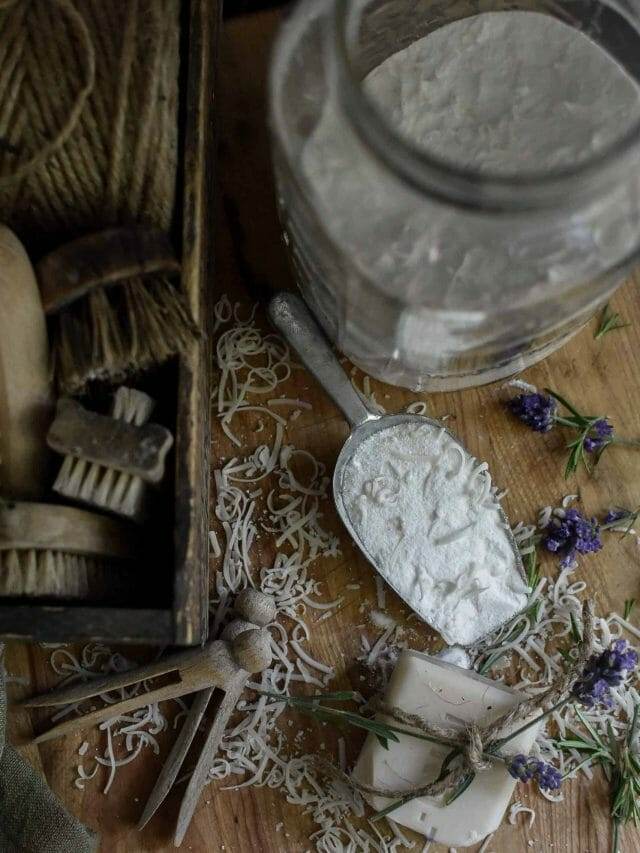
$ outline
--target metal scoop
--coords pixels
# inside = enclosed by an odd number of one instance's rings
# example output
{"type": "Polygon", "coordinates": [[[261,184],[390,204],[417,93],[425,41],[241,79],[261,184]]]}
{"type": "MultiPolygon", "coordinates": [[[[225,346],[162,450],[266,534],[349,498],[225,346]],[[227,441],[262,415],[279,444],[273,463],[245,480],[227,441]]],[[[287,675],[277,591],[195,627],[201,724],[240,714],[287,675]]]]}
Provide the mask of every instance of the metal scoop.
{"type": "MultiPolygon", "coordinates": [[[[283,291],[272,298],[268,311],[272,323],[296,351],[307,368],[323,387],[344,414],[352,429],[336,461],[333,479],[333,495],[336,508],[345,527],[366,558],[381,575],[385,581],[421,618],[426,619],[394,584],[393,579],[367,550],[355,529],[344,502],[344,477],[354,454],[361,443],[376,433],[401,424],[431,425],[441,429],[464,451],[465,456],[471,456],[461,442],[439,421],[419,415],[403,414],[382,415],[372,412],[357,393],[336,358],[327,339],[316,323],[302,299],[294,294],[283,291]]],[[[523,595],[526,591],[526,581],[521,557],[506,516],[500,506],[501,516],[506,528],[507,538],[513,553],[513,567],[524,583],[523,595]]],[[[502,624],[517,613],[517,609],[503,620],[502,624]]],[[[482,637],[473,639],[474,645],[482,637]]],[[[501,625],[497,625],[491,628],[492,632],[501,625]]]]}

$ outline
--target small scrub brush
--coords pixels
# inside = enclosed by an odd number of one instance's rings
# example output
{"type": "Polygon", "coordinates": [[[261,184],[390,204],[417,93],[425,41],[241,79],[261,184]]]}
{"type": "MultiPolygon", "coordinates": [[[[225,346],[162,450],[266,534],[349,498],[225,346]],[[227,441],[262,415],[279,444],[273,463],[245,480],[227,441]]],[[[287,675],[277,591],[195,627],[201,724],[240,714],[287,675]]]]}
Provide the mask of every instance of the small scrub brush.
{"type": "Polygon", "coordinates": [[[131,374],[163,362],[175,355],[185,352],[199,334],[184,294],[174,280],[181,270],[166,234],[157,230],[137,227],[109,229],[74,240],[44,257],[36,267],[45,313],[49,317],[53,373],[56,386],[61,394],[83,393],[93,381],[101,380],[118,383],[131,374]]]}
{"type": "Polygon", "coordinates": [[[144,520],[147,491],[147,484],[159,484],[164,476],[165,458],[174,441],[171,433],[163,426],[148,423],[155,403],[146,393],[122,386],[116,391],[110,417],[87,411],[81,404],[66,397],[58,402],[56,417],[49,430],[47,437],[48,446],[65,457],[53,487],[54,491],[68,499],[92,506],[138,522],[144,520]]]}
{"type": "Polygon", "coordinates": [[[134,527],[119,520],[72,507],[30,502],[0,502],[0,597],[29,597],[101,601],[114,600],[127,586],[135,560],[141,552],[134,527]]]}

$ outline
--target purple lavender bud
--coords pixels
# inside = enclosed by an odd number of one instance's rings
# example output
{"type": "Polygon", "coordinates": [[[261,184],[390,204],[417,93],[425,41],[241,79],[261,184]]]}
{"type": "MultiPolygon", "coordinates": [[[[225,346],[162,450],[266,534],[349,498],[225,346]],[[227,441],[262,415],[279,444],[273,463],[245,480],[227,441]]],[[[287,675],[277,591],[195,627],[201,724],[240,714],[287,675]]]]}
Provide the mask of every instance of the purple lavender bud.
{"type": "Polygon", "coordinates": [[[587,519],[576,509],[569,509],[562,520],[554,519],[552,524],[547,528],[548,534],[543,542],[548,551],[564,555],[560,566],[566,567],[571,565],[575,559],[576,554],[581,554],[597,552],[602,548],[599,525],[595,518],[587,519]]]}
{"type": "Polygon", "coordinates": [[[622,509],[617,509],[615,510],[609,510],[604,520],[603,524],[612,524],[626,518],[631,514],[627,511],[622,509]]]}
{"type": "Polygon", "coordinates": [[[538,761],[522,754],[518,754],[513,759],[508,768],[510,775],[517,780],[525,783],[530,781],[534,776],[538,768],[538,761]]]}
{"type": "Polygon", "coordinates": [[[613,642],[610,648],[599,654],[592,655],[586,665],[583,673],[574,686],[572,691],[582,704],[591,707],[600,704],[611,707],[610,688],[620,685],[627,674],[637,666],[638,656],[634,649],[630,648],[625,640],[621,639],[613,642]]]}
{"type": "Polygon", "coordinates": [[[556,408],[556,403],[554,399],[539,393],[519,394],[507,403],[511,412],[533,430],[541,432],[545,432],[553,427],[556,408]]]}
{"type": "Polygon", "coordinates": [[[508,768],[510,775],[519,781],[526,783],[535,779],[541,790],[554,791],[560,788],[562,780],[562,776],[553,766],[533,757],[522,754],[518,754],[513,759],[508,768]]]}
{"type": "Polygon", "coordinates": [[[600,418],[594,423],[593,429],[596,433],[597,437],[601,439],[607,439],[612,437],[614,432],[613,427],[610,423],[607,418],[600,418]]]}
{"type": "Polygon", "coordinates": [[[591,453],[599,450],[609,443],[613,435],[613,427],[606,418],[599,418],[593,425],[590,434],[584,439],[584,448],[586,452],[591,453]]]}
{"type": "Polygon", "coordinates": [[[575,567],[576,561],[576,553],[575,548],[567,553],[565,557],[560,561],[560,568],[565,569],[575,567]]]}
{"type": "Polygon", "coordinates": [[[540,761],[535,777],[539,788],[544,791],[556,791],[561,788],[562,780],[562,776],[560,772],[550,764],[540,761]]]}

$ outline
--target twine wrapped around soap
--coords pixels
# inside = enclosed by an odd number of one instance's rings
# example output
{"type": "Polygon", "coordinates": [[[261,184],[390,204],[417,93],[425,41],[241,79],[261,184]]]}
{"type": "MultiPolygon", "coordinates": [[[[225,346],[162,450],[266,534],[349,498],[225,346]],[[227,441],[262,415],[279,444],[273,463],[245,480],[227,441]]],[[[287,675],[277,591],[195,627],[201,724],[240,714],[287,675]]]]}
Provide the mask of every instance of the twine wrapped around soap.
{"type": "Polygon", "coordinates": [[[585,601],[582,612],[583,635],[578,648],[578,655],[569,669],[558,677],[544,693],[525,700],[510,711],[485,726],[471,725],[463,731],[444,727],[426,721],[417,715],[409,713],[378,700],[369,703],[370,707],[399,723],[409,726],[442,743],[460,751],[457,766],[446,773],[442,778],[411,789],[383,789],[360,782],[324,759],[316,761],[320,767],[362,793],[393,799],[399,798],[436,797],[453,792],[470,774],[484,771],[496,761],[509,762],[514,757],[497,754],[501,739],[501,733],[518,723],[530,719],[536,712],[540,712],[568,697],[576,682],[580,677],[592,652],[594,633],[594,610],[592,601],[585,601]]]}

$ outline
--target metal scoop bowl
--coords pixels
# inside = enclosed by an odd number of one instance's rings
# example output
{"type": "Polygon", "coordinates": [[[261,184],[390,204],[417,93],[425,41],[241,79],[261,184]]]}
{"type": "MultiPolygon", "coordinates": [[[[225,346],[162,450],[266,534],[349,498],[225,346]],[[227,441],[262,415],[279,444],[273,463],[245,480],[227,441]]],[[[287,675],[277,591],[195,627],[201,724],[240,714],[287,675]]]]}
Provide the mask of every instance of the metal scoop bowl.
{"type": "MultiPolygon", "coordinates": [[[[352,429],[337,459],[333,477],[333,495],[336,508],[346,529],[363,554],[385,581],[413,611],[426,621],[425,617],[402,593],[386,571],[368,551],[355,529],[344,501],[344,477],[360,444],[376,433],[403,424],[430,425],[444,431],[463,451],[466,456],[471,456],[460,440],[439,421],[421,415],[403,414],[380,415],[371,411],[356,391],[340,365],[328,341],[301,298],[294,293],[282,292],[272,298],[268,311],[271,322],[297,353],[306,367],[342,411],[352,429]]],[[[525,573],[518,548],[503,510],[499,507],[513,555],[513,567],[526,587],[525,573]]],[[[479,636],[465,645],[476,645],[483,637],[479,636]]],[[[517,609],[499,624],[502,624],[517,613],[517,609]]],[[[492,633],[501,625],[495,625],[488,633],[492,633]]],[[[447,638],[457,645],[456,638],[447,638]]]]}

